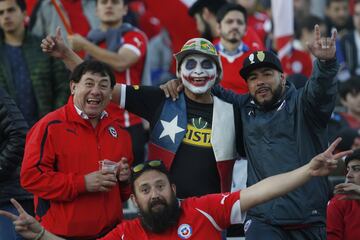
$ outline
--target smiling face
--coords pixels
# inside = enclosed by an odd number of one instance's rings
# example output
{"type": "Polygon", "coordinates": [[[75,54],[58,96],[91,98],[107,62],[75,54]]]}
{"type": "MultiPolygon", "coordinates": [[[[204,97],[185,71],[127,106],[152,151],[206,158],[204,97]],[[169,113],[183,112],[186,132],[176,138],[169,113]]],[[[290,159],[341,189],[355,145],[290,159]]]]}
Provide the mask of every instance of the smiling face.
{"type": "Polygon", "coordinates": [[[250,73],[247,79],[248,88],[251,95],[254,99],[257,104],[264,107],[269,107],[279,100],[282,95],[284,91],[285,85],[285,80],[284,75],[280,72],[274,69],[266,67],[262,67],[254,70],[250,73]]]}
{"type": "Polygon", "coordinates": [[[98,120],[101,114],[110,101],[112,91],[110,78],[108,75],[104,76],[99,73],[86,72],[86,73],[82,75],[80,81],[78,82],[71,81],[70,85],[73,96],[75,106],[87,114],[90,120],[98,120]]]}
{"type": "Polygon", "coordinates": [[[185,57],[181,64],[180,69],[180,75],[183,83],[185,87],[185,91],[189,91],[195,94],[202,94],[207,93],[210,89],[215,83],[217,75],[217,68],[215,63],[210,58],[200,54],[192,54],[186,57],[185,57]]]}

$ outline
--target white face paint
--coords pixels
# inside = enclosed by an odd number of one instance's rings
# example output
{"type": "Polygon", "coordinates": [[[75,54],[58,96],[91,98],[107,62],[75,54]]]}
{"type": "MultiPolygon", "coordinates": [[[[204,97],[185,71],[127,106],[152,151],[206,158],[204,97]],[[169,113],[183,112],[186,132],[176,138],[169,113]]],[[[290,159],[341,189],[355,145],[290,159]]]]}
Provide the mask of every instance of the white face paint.
{"type": "Polygon", "coordinates": [[[185,87],[195,94],[202,94],[208,91],[215,83],[217,75],[217,71],[216,64],[212,60],[212,59],[203,55],[197,54],[191,54],[184,59],[180,67],[180,73],[182,81],[185,87]]]}

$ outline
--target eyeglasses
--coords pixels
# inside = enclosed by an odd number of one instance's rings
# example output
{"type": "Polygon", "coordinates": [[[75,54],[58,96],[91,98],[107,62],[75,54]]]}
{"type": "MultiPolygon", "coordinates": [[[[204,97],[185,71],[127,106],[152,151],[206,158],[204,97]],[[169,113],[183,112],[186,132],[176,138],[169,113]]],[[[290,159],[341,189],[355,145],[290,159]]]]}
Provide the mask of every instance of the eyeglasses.
{"type": "Polygon", "coordinates": [[[132,168],[133,173],[138,173],[144,169],[146,167],[155,168],[160,166],[163,165],[162,161],[160,160],[150,160],[152,161],[147,161],[143,163],[137,165],[132,168]]]}

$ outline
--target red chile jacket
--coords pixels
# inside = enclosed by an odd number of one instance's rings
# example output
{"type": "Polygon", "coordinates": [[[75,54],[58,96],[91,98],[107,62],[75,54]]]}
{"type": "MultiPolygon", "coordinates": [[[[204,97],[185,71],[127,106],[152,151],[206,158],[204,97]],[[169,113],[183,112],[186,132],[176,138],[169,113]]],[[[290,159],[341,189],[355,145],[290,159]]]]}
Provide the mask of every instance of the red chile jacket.
{"type": "Polygon", "coordinates": [[[99,169],[99,161],[105,159],[118,161],[123,157],[127,157],[131,163],[133,158],[131,151],[131,140],[127,132],[121,129],[119,121],[113,117],[111,110],[107,109],[108,115],[101,120],[95,129],[87,120],[82,119],[76,111],[71,96],[68,103],[64,106],[42,118],[30,131],[27,137],[24,158],[21,173],[21,183],[24,188],[35,195],[35,203],[36,217],[46,229],[58,235],[66,237],[93,237],[111,228],[122,220],[122,202],[128,199],[131,190],[129,186],[125,187],[116,186],[109,192],[102,192],[90,193],[86,191],[84,176],[99,169]]]}

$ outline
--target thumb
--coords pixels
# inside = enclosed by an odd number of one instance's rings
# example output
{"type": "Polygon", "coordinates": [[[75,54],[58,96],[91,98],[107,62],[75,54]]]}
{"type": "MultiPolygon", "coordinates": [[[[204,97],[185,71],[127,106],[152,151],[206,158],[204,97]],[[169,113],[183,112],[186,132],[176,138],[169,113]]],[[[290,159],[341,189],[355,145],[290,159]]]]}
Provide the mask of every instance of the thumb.
{"type": "Polygon", "coordinates": [[[55,34],[56,39],[62,39],[62,34],[61,27],[59,26],[57,26],[55,34]]]}

